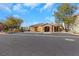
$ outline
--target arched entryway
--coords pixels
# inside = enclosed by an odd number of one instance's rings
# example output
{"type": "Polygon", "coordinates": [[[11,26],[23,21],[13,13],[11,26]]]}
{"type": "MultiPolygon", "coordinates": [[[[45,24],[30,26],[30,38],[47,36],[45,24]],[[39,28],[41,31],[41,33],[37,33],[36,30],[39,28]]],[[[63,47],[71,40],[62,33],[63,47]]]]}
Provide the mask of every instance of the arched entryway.
{"type": "Polygon", "coordinates": [[[44,32],[49,32],[50,31],[50,27],[49,26],[45,26],[44,28],[44,32]]]}

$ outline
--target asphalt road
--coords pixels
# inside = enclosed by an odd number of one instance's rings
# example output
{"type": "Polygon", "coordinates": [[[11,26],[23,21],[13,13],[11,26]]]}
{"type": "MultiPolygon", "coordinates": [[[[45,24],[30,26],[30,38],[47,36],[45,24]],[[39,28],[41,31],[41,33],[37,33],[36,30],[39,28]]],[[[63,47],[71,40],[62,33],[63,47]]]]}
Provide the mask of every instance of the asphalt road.
{"type": "Polygon", "coordinates": [[[63,33],[50,33],[52,34],[48,33],[17,33],[15,34],[11,34],[1,35],[0,33],[0,56],[79,56],[79,36],[71,35],[73,34],[63,33]]]}

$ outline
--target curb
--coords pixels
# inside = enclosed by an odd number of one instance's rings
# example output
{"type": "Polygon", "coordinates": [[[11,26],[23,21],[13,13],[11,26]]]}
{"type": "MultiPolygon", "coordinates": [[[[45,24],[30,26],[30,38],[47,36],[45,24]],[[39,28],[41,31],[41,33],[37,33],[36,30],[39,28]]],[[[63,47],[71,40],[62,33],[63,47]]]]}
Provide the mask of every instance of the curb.
{"type": "Polygon", "coordinates": [[[68,33],[70,34],[79,36],[79,34],[73,33],[68,33]]]}
{"type": "Polygon", "coordinates": [[[5,35],[7,33],[0,33],[1,34],[5,35]]]}

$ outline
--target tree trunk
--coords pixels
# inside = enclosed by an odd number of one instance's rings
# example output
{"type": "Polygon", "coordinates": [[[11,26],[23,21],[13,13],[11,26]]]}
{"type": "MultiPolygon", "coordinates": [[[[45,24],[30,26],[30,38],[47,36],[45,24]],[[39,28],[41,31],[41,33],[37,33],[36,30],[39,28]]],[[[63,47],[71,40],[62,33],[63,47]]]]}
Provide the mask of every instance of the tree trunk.
{"type": "Polygon", "coordinates": [[[68,27],[66,23],[65,26],[65,32],[68,32],[68,27]]]}
{"type": "Polygon", "coordinates": [[[69,24],[67,25],[68,29],[67,27],[68,31],[70,31],[70,25],[69,24]]]}

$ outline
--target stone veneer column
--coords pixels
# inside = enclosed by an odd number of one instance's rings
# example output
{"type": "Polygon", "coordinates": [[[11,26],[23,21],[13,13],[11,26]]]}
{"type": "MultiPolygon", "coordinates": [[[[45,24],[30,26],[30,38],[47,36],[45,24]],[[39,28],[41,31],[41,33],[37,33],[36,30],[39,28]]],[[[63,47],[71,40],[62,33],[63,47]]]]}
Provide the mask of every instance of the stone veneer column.
{"type": "Polygon", "coordinates": [[[54,31],[54,24],[52,27],[53,32],[52,30],[53,33],[54,31]]]}
{"type": "Polygon", "coordinates": [[[52,32],[52,25],[49,26],[50,30],[49,32],[52,32]]]}

